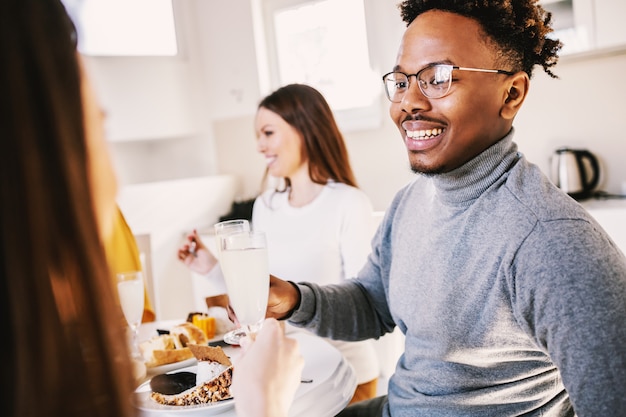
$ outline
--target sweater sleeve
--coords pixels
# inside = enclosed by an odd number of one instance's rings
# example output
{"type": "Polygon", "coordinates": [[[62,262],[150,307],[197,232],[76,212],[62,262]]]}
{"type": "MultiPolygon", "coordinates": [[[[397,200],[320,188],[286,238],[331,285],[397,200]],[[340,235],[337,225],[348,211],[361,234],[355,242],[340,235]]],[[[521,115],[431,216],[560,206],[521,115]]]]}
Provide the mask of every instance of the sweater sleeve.
{"type": "Polygon", "coordinates": [[[559,371],[578,417],[601,415],[606,416],[623,415],[626,405],[624,386],[626,378],[626,262],[624,256],[597,225],[584,220],[560,220],[538,224],[516,256],[512,271],[512,292],[514,296],[514,306],[519,322],[542,349],[547,352],[559,371]]]}
{"type": "Polygon", "coordinates": [[[392,331],[394,327],[386,327],[384,322],[380,320],[372,300],[358,281],[352,280],[337,284],[321,286],[313,283],[297,283],[301,296],[301,304],[288,321],[296,326],[306,328],[321,336],[336,340],[353,341],[363,340],[371,338],[377,339],[384,334],[392,331]]]}

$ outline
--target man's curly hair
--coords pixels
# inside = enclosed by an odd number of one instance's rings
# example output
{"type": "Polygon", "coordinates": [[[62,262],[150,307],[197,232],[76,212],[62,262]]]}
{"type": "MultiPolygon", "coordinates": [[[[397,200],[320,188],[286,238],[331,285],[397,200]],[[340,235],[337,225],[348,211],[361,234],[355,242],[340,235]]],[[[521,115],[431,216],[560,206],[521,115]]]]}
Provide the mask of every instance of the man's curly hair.
{"type": "Polygon", "coordinates": [[[502,62],[512,66],[511,71],[525,71],[531,78],[534,65],[541,65],[546,73],[554,78],[559,78],[550,70],[558,62],[558,53],[563,45],[559,40],[545,37],[553,31],[551,24],[551,14],[538,4],[539,0],[406,0],[398,5],[402,19],[408,25],[419,15],[430,10],[436,10],[447,11],[473,19],[479,23],[489,39],[499,48],[499,57],[502,62]]]}

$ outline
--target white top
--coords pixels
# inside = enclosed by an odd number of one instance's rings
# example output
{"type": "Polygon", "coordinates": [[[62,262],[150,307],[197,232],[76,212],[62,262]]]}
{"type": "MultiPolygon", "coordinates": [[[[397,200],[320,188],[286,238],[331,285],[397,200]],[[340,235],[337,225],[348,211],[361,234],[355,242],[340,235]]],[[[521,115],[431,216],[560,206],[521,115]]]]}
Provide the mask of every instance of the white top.
{"type": "MultiPolygon", "coordinates": [[[[329,182],[322,190],[315,200],[303,207],[292,207],[288,201],[288,192],[280,193],[270,189],[256,199],[253,210],[252,227],[265,232],[267,237],[270,273],[282,279],[297,282],[305,281],[323,284],[334,284],[346,279],[353,278],[364,264],[370,251],[370,242],[374,232],[373,209],[371,202],[365,193],[359,189],[342,183],[329,182]]],[[[356,371],[358,384],[378,378],[379,366],[375,350],[371,341],[353,342],[327,341],[339,349],[356,371]]]]}

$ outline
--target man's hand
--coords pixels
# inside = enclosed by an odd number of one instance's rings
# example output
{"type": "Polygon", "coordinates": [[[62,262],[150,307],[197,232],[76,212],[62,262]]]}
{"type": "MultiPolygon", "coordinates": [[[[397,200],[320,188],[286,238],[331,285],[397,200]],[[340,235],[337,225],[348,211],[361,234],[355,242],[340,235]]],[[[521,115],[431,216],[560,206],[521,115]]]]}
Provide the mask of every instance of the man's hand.
{"type": "Polygon", "coordinates": [[[287,281],[282,280],[270,274],[270,289],[266,317],[281,319],[286,318],[300,303],[300,293],[295,285],[287,281]]]}

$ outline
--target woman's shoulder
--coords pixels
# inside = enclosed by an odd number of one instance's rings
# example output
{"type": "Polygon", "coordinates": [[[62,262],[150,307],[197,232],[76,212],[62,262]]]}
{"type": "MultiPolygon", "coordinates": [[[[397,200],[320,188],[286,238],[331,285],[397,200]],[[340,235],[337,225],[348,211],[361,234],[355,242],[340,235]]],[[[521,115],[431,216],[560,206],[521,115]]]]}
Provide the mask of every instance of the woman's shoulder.
{"type": "Polygon", "coordinates": [[[347,196],[353,195],[366,196],[365,192],[358,188],[354,186],[339,182],[329,181],[324,187],[334,193],[344,195],[349,195],[347,196]]]}

